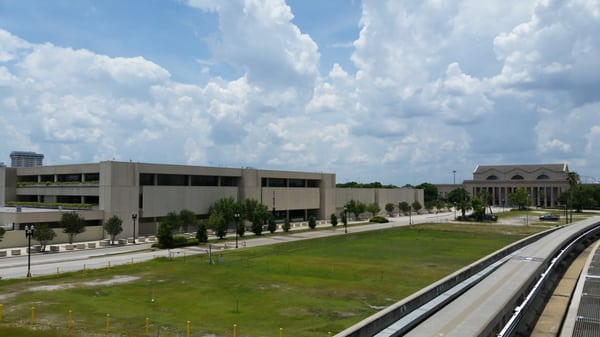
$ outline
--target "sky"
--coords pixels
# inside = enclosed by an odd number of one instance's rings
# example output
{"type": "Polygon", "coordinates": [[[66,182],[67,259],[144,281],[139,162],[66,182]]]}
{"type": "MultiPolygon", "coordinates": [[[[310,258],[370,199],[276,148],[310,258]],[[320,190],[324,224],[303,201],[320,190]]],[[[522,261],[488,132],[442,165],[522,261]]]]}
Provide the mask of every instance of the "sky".
{"type": "Polygon", "coordinates": [[[600,175],[600,0],[327,0],[51,0],[0,0],[0,160],[10,166],[10,151],[33,151],[45,154],[44,165],[98,162],[108,160],[335,173],[337,182],[378,182],[389,184],[451,183],[471,178],[476,165],[566,163],[584,179],[600,175]]]}

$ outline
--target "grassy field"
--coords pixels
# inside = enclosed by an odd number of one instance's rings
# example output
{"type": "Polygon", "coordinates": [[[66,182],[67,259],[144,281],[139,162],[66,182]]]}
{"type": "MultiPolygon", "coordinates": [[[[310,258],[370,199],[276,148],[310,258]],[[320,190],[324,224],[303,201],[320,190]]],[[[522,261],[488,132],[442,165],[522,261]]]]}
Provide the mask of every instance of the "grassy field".
{"type": "Polygon", "coordinates": [[[233,324],[238,325],[238,336],[278,336],[282,327],[284,336],[305,337],[327,336],[327,332],[335,333],[426,286],[448,274],[510,243],[543,229],[535,226],[461,225],[441,224],[397,228],[248,249],[225,251],[215,257],[220,263],[209,265],[206,256],[195,256],[171,260],[163,259],[128,266],[23,280],[0,280],[0,302],[3,306],[0,327],[0,336],[146,336],[146,317],[150,336],[186,336],[189,322],[190,336],[233,336],[233,324]]]}

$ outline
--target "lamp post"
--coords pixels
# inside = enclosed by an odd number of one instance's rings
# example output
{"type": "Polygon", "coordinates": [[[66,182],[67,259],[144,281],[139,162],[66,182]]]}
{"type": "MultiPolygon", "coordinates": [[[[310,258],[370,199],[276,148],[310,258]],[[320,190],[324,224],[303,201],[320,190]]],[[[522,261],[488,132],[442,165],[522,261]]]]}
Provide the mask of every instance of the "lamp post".
{"type": "Polygon", "coordinates": [[[235,247],[237,250],[238,246],[238,241],[239,223],[240,215],[239,213],[235,213],[234,215],[236,226],[235,230],[236,238],[236,243],[235,247]]]}
{"type": "Polygon", "coordinates": [[[412,205],[409,205],[409,225],[413,224],[412,223],[412,205]]]}
{"type": "Polygon", "coordinates": [[[132,212],[132,215],[131,215],[133,222],[133,244],[137,243],[136,242],[135,238],[136,234],[136,222],[137,216],[138,216],[136,212],[132,212]]]}
{"type": "Polygon", "coordinates": [[[33,235],[35,229],[34,225],[26,225],[25,228],[25,235],[28,240],[28,269],[27,276],[25,277],[30,278],[31,276],[30,267],[31,247],[31,239],[33,235]]]}
{"type": "Polygon", "coordinates": [[[347,212],[347,208],[348,207],[344,206],[344,217],[343,221],[344,223],[344,228],[346,234],[347,232],[347,225],[348,221],[347,212]]]}
{"type": "Polygon", "coordinates": [[[453,184],[456,185],[456,179],[455,181],[456,174],[456,170],[453,170],[453,184]]]}

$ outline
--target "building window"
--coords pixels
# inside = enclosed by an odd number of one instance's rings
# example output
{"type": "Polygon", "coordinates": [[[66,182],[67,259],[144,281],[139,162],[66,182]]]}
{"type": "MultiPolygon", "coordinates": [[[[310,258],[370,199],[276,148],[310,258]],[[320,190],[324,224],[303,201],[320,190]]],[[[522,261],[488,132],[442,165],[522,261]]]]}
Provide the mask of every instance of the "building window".
{"type": "Polygon", "coordinates": [[[486,180],[498,180],[498,177],[495,175],[491,175],[487,177],[486,180]]]}
{"type": "Polygon", "coordinates": [[[524,178],[520,175],[517,174],[517,175],[512,176],[511,180],[524,180],[524,178]]]}
{"type": "Polygon", "coordinates": [[[549,176],[548,176],[544,174],[540,175],[535,179],[539,180],[543,180],[550,179],[549,176]]]}
{"type": "Polygon", "coordinates": [[[57,181],[60,182],[81,182],[81,179],[82,175],[80,174],[60,174],[62,175],[57,175],[57,181]]]}
{"type": "Polygon", "coordinates": [[[287,185],[287,180],[282,178],[270,178],[269,177],[268,182],[269,187],[286,187],[287,185]]]}
{"type": "Polygon", "coordinates": [[[319,188],[320,186],[320,180],[307,180],[307,187],[312,188],[319,188]]]}
{"type": "Polygon", "coordinates": [[[157,177],[157,185],[166,186],[186,186],[187,184],[187,176],[185,175],[163,174],[158,174],[157,177]]]}
{"type": "Polygon", "coordinates": [[[99,196],[84,196],[84,203],[88,204],[92,204],[97,205],[99,204],[99,196]]]}
{"type": "Polygon", "coordinates": [[[100,179],[99,173],[85,173],[84,176],[84,181],[89,182],[98,182],[100,179]]]}
{"type": "Polygon", "coordinates": [[[41,175],[40,178],[40,182],[44,183],[49,182],[54,182],[54,175],[41,175]]]}
{"type": "Polygon", "coordinates": [[[154,185],[154,174],[141,173],[140,176],[139,181],[140,179],[140,185],[143,186],[150,186],[154,185]]]}
{"type": "Polygon", "coordinates": [[[301,188],[306,187],[306,181],[303,179],[289,179],[289,187],[301,188]]]}
{"type": "Polygon", "coordinates": [[[191,185],[194,186],[218,186],[218,176],[207,176],[193,175],[195,176],[191,176],[191,185]]]}
{"type": "Polygon", "coordinates": [[[239,183],[239,177],[222,176],[220,179],[221,181],[221,186],[237,187],[239,183]]]}
{"type": "Polygon", "coordinates": [[[17,179],[18,182],[36,182],[38,181],[38,177],[34,175],[30,176],[18,176],[17,179]]]}

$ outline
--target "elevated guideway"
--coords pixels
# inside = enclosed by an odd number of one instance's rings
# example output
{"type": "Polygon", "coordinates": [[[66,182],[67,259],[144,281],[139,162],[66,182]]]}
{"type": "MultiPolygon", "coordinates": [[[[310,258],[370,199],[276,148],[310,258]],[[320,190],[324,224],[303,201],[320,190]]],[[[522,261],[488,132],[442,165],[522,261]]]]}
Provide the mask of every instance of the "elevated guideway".
{"type": "Polygon", "coordinates": [[[428,336],[439,337],[500,336],[527,336],[539,314],[538,309],[548,296],[557,278],[568,265],[572,258],[600,236],[600,217],[593,217],[519,242],[468,267],[367,319],[337,334],[336,337],[360,337],[365,336],[390,337],[399,336],[422,337],[428,336]]]}

